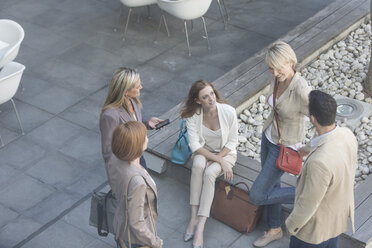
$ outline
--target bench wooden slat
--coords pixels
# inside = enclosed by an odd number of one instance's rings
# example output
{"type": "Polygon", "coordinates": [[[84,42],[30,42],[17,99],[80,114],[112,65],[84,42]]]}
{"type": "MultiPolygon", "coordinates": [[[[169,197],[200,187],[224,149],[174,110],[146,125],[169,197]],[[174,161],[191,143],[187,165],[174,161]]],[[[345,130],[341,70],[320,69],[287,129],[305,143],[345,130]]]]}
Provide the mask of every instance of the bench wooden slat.
{"type": "Polygon", "coordinates": [[[371,240],[372,236],[372,217],[368,218],[366,221],[355,234],[352,235],[353,239],[354,238],[365,243],[366,243],[371,240]]]}

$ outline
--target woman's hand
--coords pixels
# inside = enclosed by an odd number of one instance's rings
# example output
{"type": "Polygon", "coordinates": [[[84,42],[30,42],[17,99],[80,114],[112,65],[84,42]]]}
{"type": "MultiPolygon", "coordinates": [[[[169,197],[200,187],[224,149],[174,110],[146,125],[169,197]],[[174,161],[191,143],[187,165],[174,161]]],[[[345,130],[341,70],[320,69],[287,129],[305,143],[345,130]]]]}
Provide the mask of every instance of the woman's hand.
{"type": "Polygon", "coordinates": [[[309,153],[304,145],[303,147],[301,147],[298,151],[299,155],[302,157],[307,156],[309,153]]]}
{"type": "Polygon", "coordinates": [[[226,160],[222,158],[220,162],[220,165],[224,174],[224,179],[229,181],[232,180],[233,176],[232,165],[226,161],[226,160]]]}
{"type": "Polygon", "coordinates": [[[163,120],[160,119],[156,117],[150,117],[152,118],[148,121],[148,125],[153,129],[155,128],[155,125],[163,121],[163,120]]]}

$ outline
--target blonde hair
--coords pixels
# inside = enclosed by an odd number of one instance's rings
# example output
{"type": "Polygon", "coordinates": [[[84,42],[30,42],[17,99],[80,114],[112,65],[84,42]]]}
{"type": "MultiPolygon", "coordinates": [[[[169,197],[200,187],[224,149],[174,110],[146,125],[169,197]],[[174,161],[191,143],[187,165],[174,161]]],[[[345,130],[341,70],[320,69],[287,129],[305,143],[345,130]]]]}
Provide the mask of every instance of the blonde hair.
{"type": "Polygon", "coordinates": [[[292,63],[292,69],[296,71],[297,59],[296,55],[295,53],[291,47],[286,43],[281,41],[278,41],[271,45],[268,50],[266,54],[265,61],[270,68],[277,69],[281,69],[285,63],[292,63]]]}
{"type": "MultiPolygon", "coordinates": [[[[101,111],[101,115],[106,109],[113,108],[118,108],[123,107],[130,114],[129,107],[126,99],[130,98],[124,94],[130,90],[131,90],[140,79],[139,73],[134,69],[127,68],[125,67],[121,67],[115,71],[112,77],[108,91],[107,97],[103,107],[101,111]]],[[[140,107],[142,106],[138,97],[132,98],[140,107]]]]}
{"type": "Polygon", "coordinates": [[[141,157],[142,154],[147,132],[146,127],[143,123],[135,121],[129,121],[116,127],[113,133],[111,146],[113,154],[118,158],[122,160],[131,162],[137,158],[141,157]]]}

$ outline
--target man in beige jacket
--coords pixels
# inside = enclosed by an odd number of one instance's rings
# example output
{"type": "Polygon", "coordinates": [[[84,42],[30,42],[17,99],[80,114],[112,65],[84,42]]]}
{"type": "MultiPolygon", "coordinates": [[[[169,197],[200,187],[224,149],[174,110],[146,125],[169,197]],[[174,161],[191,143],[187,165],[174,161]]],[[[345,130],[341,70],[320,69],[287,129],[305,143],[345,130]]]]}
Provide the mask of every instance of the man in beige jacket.
{"type": "Polygon", "coordinates": [[[309,107],[310,121],[315,127],[319,136],[310,141],[311,149],[300,174],[297,180],[294,209],[287,219],[286,224],[289,235],[291,235],[290,242],[290,248],[304,248],[311,247],[338,248],[338,236],[347,230],[348,226],[348,218],[351,217],[351,223],[354,231],[354,201],[353,188],[357,158],[357,142],[355,137],[351,131],[347,128],[336,126],[335,122],[336,110],[337,106],[334,98],[327,94],[318,90],[314,90],[309,95],[309,107]]]}

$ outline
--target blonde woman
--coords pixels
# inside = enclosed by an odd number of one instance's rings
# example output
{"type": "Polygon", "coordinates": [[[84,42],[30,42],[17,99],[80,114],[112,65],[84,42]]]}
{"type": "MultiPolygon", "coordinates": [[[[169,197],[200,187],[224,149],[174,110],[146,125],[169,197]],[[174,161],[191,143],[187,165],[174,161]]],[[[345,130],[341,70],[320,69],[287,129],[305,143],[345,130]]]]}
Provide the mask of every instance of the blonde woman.
{"type": "Polygon", "coordinates": [[[136,121],[130,121],[115,128],[112,140],[112,151],[114,155],[108,162],[108,175],[111,183],[112,191],[117,200],[118,204],[115,213],[113,223],[115,238],[120,248],[129,247],[134,248],[146,246],[156,248],[161,248],[164,242],[157,235],[155,221],[158,215],[157,206],[157,189],[154,181],[143,166],[140,163],[140,158],[147,147],[148,140],[146,134],[146,128],[144,124],[136,121]]]}
{"type": "MultiPolygon", "coordinates": [[[[107,169],[107,164],[112,154],[111,147],[112,134],[114,129],[120,124],[130,121],[137,121],[142,122],[149,128],[155,128],[155,125],[161,122],[162,120],[155,117],[148,119],[142,119],[141,108],[141,103],[139,98],[142,87],[139,73],[133,69],[123,67],[116,70],[113,75],[108,91],[107,97],[101,112],[100,121],[101,141],[103,158],[107,169]]],[[[146,163],[143,157],[141,157],[141,164],[147,169],[146,163]]]]}
{"type": "MultiPolygon", "coordinates": [[[[311,90],[306,81],[295,71],[297,60],[296,55],[290,46],[283,42],[276,42],[268,50],[265,60],[277,82],[277,89],[275,110],[277,111],[281,137],[281,144],[298,151],[302,157],[305,151],[301,146],[301,142],[304,137],[304,115],[308,116],[308,96],[311,90]]],[[[295,187],[280,187],[280,179],[284,172],[276,167],[276,161],[280,151],[278,130],[272,110],[264,125],[261,144],[261,164],[262,168],[250,191],[250,198],[254,204],[267,206],[267,223],[269,230],[261,237],[252,244],[257,247],[263,247],[273,241],[281,238],[283,234],[281,227],[282,223],[281,218],[281,204],[294,204],[295,187]]],[[[268,104],[273,108],[273,94],[268,97],[268,104]]],[[[273,88],[270,93],[273,93],[273,88]]]]}
{"type": "Polygon", "coordinates": [[[205,223],[209,216],[215,188],[215,179],[223,173],[225,180],[232,180],[233,174],[232,168],[236,161],[236,148],[238,144],[238,128],[236,112],[234,108],[229,105],[224,103],[215,87],[210,82],[203,80],[199,80],[194,83],[191,88],[181,114],[182,118],[186,118],[186,123],[190,141],[190,147],[193,153],[193,163],[190,184],[190,194],[191,216],[184,238],[185,243],[193,238],[193,248],[203,248],[203,235],[205,223]]]}

